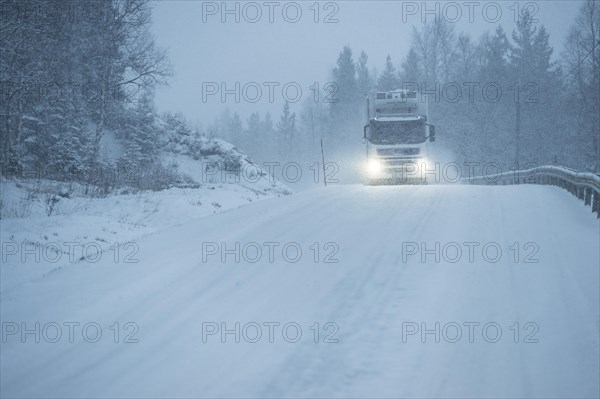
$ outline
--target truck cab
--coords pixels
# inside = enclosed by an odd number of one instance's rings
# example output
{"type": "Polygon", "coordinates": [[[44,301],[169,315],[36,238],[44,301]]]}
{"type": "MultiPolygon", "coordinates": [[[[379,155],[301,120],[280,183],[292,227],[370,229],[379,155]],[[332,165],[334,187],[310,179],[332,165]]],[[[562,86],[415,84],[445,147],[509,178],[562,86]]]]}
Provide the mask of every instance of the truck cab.
{"type": "Polygon", "coordinates": [[[367,159],[367,178],[371,184],[384,183],[425,183],[423,172],[428,161],[428,145],[435,140],[435,127],[428,123],[426,98],[415,91],[403,90],[396,90],[388,92],[378,92],[373,95],[373,101],[367,98],[367,116],[368,122],[364,127],[364,139],[366,143],[367,159]]]}

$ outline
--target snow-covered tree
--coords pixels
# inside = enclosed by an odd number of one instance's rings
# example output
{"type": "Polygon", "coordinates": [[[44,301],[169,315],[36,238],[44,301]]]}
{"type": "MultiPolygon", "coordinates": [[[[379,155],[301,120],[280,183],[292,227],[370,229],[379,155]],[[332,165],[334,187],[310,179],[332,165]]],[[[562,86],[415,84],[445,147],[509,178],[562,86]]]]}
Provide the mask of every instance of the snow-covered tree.
{"type": "Polygon", "coordinates": [[[364,98],[372,92],[373,88],[373,78],[372,78],[367,65],[368,57],[366,53],[362,51],[359,58],[357,66],[357,75],[356,79],[357,83],[357,89],[360,96],[364,98]]]}
{"type": "Polygon", "coordinates": [[[391,60],[390,55],[387,55],[386,60],[385,67],[383,71],[379,76],[377,80],[377,90],[382,91],[389,91],[401,88],[400,87],[400,84],[396,70],[391,60]]]}
{"type": "Polygon", "coordinates": [[[277,126],[276,130],[278,141],[281,145],[280,149],[284,150],[291,150],[293,147],[294,141],[296,138],[296,115],[290,111],[290,107],[288,102],[286,101],[284,105],[282,115],[280,116],[280,120],[277,126]]]}
{"type": "Polygon", "coordinates": [[[565,66],[567,88],[566,92],[569,115],[573,116],[569,129],[574,132],[570,137],[576,143],[565,151],[568,157],[567,162],[579,163],[579,168],[600,173],[600,28],[600,5],[597,1],[587,0],[581,5],[575,21],[568,34],[562,56],[565,66]]]}
{"type": "Polygon", "coordinates": [[[422,81],[422,75],[420,63],[417,53],[413,47],[411,47],[406,57],[405,61],[402,65],[402,70],[400,76],[401,82],[406,83],[417,84],[422,81]]]}

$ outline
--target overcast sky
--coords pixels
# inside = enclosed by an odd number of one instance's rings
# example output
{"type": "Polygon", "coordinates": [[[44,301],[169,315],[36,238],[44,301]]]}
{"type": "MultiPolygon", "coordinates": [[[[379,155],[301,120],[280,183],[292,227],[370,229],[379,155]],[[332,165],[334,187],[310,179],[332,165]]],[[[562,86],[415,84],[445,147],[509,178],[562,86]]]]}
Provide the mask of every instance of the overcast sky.
{"type": "MultiPolygon", "coordinates": [[[[317,8],[314,1],[287,2],[283,1],[227,2],[226,6],[232,13],[224,12],[223,2],[199,1],[155,1],[154,6],[154,31],[159,45],[168,49],[175,72],[169,87],[158,89],[155,103],[160,111],[182,112],[190,122],[208,124],[226,108],[241,115],[244,121],[251,111],[271,112],[274,119],[278,119],[285,96],[281,89],[287,84],[287,98],[295,100],[297,86],[302,90],[302,98],[292,105],[292,110],[299,111],[301,100],[315,93],[310,88],[315,82],[321,87],[330,80],[330,72],[343,46],[350,45],[356,60],[363,49],[368,55],[370,68],[382,69],[386,55],[390,54],[395,65],[399,68],[410,46],[410,37],[413,26],[422,27],[422,18],[432,21],[435,15],[425,13],[425,8],[434,12],[437,6],[440,16],[455,24],[456,32],[466,31],[476,40],[484,31],[493,31],[499,23],[510,34],[514,27],[516,6],[514,1],[487,1],[427,2],[424,7],[422,1],[351,1],[319,2],[317,8]],[[206,90],[218,88],[224,83],[235,92],[235,82],[239,82],[240,103],[236,102],[234,94],[227,95],[223,104],[220,92],[209,96],[206,90]],[[261,87],[262,95],[257,97],[256,86],[261,87]],[[269,98],[269,87],[273,88],[273,97],[269,98]],[[203,82],[205,91],[203,100],[203,82]]],[[[519,7],[527,6],[547,29],[557,58],[562,50],[565,37],[576,16],[581,1],[560,1],[518,2],[519,7]]]]}

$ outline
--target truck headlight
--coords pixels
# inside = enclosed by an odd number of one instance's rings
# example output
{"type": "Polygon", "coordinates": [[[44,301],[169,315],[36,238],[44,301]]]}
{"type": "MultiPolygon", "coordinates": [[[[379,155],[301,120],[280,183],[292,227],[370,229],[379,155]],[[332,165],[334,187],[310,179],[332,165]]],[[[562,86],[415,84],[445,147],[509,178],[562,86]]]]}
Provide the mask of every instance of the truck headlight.
{"type": "Polygon", "coordinates": [[[378,175],[382,172],[383,168],[383,164],[380,160],[371,158],[372,159],[369,159],[367,164],[367,168],[369,175],[374,176],[378,175]]]}
{"type": "Polygon", "coordinates": [[[419,158],[417,161],[417,170],[423,172],[427,170],[428,170],[429,164],[429,162],[427,158],[419,158]]]}

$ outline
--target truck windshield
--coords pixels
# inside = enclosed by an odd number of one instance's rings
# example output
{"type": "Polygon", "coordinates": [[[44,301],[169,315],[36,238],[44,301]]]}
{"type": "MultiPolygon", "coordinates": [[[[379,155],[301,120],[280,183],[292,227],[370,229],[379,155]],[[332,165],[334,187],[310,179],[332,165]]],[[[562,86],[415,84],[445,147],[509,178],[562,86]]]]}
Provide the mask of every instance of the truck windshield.
{"type": "Polygon", "coordinates": [[[370,141],[374,144],[411,144],[422,143],[426,141],[425,119],[419,119],[419,120],[407,121],[382,121],[372,120],[370,124],[370,141]]]}

